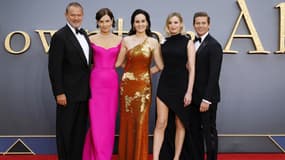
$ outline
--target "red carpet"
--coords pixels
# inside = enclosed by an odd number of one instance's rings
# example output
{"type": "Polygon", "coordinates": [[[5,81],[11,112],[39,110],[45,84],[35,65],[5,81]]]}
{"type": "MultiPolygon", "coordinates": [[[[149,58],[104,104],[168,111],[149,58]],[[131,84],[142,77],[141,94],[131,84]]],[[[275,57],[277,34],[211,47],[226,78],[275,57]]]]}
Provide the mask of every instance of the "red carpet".
{"type": "MultiPolygon", "coordinates": [[[[285,160],[285,154],[220,154],[218,159],[221,160],[285,160]]],[[[56,156],[54,155],[0,155],[0,160],[57,160],[56,156]]],[[[112,160],[117,160],[117,158],[115,155],[112,160]]],[[[150,160],[151,160],[151,155],[149,159],[150,160]]]]}

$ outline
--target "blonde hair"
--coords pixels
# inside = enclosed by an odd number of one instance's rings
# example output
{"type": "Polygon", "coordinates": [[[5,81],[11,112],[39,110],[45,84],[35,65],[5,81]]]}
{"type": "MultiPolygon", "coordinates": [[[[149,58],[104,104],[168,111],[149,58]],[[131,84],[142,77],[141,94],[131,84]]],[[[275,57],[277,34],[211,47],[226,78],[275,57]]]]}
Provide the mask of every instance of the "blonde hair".
{"type": "Polygon", "coordinates": [[[183,21],[183,19],[180,13],[176,12],[171,12],[173,13],[170,13],[167,17],[164,28],[165,31],[167,36],[170,36],[170,31],[169,33],[168,24],[169,22],[172,17],[177,17],[182,24],[182,27],[180,31],[181,34],[185,34],[185,27],[183,21]]]}

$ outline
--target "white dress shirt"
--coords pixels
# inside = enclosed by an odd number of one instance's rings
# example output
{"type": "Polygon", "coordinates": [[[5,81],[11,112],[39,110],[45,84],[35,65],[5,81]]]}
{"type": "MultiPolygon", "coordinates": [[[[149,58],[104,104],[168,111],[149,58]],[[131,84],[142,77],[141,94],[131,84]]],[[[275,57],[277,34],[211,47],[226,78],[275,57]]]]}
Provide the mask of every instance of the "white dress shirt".
{"type": "Polygon", "coordinates": [[[196,51],[197,51],[201,44],[207,36],[209,33],[208,32],[206,33],[202,36],[199,38],[201,38],[201,42],[197,41],[193,44],[195,44],[195,47],[196,51]]]}
{"type": "MultiPolygon", "coordinates": [[[[87,41],[85,37],[83,37],[85,36],[79,33],[76,33],[75,27],[74,29],[68,22],[67,24],[70,28],[74,34],[80,44],[81,48],[82,48],[86,59],[88,64],[89,64],[89,46],[87,41]]],[[[78,29],[80,29],[79,27],[78,29]]]]}

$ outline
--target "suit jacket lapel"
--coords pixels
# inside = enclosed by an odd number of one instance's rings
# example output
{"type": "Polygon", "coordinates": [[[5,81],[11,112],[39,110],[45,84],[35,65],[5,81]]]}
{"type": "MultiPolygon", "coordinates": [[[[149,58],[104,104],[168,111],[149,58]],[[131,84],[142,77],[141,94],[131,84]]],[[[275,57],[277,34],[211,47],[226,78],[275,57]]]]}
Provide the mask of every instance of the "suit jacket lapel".
{"type": "Polygon", "coordinates": [[[91,44],[89,39],[87,33],[85,33],[84,36],[88,44],[89,48],[89,65],[88,63],[89,67],[92,63],[93,65],[93,52],[90,44],[91,44]]]}
{"type": "MultiPolygon", "coordinates": [[[[86,66],[89,66],[89,64],[87,64],[87,60],[84,54],[84,52],[79,42],[71,30],[67,25],[66,27],[68,28],[68,32],[71,32],[67,35],[69,35],[68,37],[70,41],[70,43],[78,50],[77,54],[78,53],[81,59],[86,66]]],[[[89,43],[88,39],[87,42],[89,43]]],[[[90,49],[90,46],[89,47],[90,49]]],[[[89,54],[90,56],[90,53],[89,54]]]]}
{"type": "Polygon", "coordinates": [[[209,33],[207,36],[203,41],[196,52],[196,54],[199,54],[199,51],[200,53],[207,44],[210,36],[209,33]]]}

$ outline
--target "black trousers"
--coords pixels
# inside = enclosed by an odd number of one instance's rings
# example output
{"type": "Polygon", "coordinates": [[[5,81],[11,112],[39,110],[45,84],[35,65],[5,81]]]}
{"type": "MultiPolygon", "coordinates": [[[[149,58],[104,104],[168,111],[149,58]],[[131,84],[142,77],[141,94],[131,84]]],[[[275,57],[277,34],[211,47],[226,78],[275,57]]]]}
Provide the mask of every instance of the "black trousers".
{"type": "Polygon", "coordinates": [[[82,160],[82,154],[85,137],[87,129],[88,109],[88,102],[79,102],[77,103],[70,103],[66,106],[64,107],[59,105],[57,106],[56,117],[56,138],[58,155],[58,159],[61,160],[82,160]]]}
{"type": "Polygon", "coordinates": [[[212,105],[211,103],[209,110],[206,112],[199,112],[199,108],[200,106],[193,104],[192,107],[193,107],[190,113],[190,130],[192,137],[194,147],[192,148],[193,154],[195,160],[204,160],[204,153],[205,153],[204,149],[205,147],[206,149],[207,156],[207,160],[217,160],[218,146],[218,139],[216,125],[216,121],[217,103],[213,103],[212,105]],[[204,147],[204,143],[206,146],[204,147]]]}

